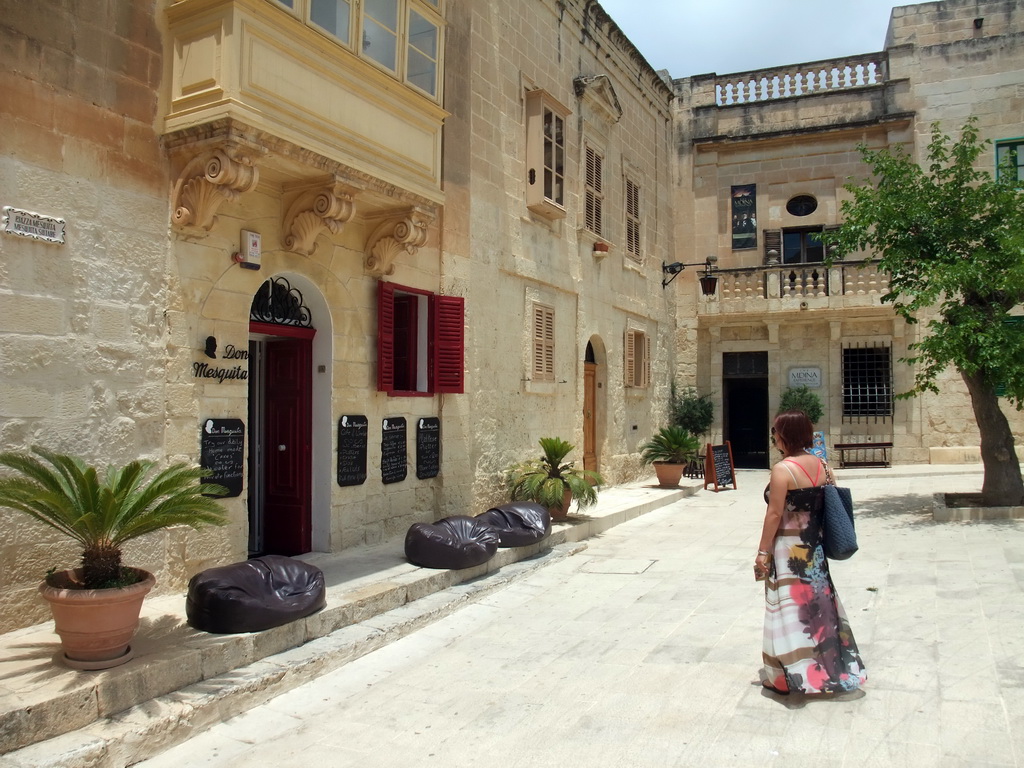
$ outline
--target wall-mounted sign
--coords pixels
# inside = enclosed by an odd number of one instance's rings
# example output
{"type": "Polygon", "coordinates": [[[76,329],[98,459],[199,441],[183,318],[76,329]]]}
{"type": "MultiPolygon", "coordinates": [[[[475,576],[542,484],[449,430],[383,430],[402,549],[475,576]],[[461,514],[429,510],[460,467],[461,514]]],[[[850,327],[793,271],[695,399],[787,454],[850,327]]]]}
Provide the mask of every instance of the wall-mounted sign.
{"type": "Polygon", "coordinates": [[[46,242],[61,244],[65,243],[65,223],[63,219],[46,216],[8,206],[3,206],[3,232],[28,237],[46,242]]]}
{"type": "Polygon", "coordinates": [[[382,482],[386,484],[400,482],[406,478],[407,470],[406,418],[402,417],[389,417],[382,420],[381,464],[382,482]]]}
{"type": "Polygon", "coordinates": [[[822,385],[822,377],[821,368],[817,367],[802,367],[789,369],[789,387],[796,388],[805,386],[812,389],[820,388],[822,385]]]}
{"type": "MultiPolygon", "coordinates": [[[[192,363],[193,377],[200,379],[215,379],[220,383],[229,380],[239,380],[244,381],[248,379],[248,365],[237,364],[230,366],[217,365],[202,361],[192,363]]],[[[228,360],[248,360],[249,352],[245,349],[237,348],[231,344],[227,344],[219,357],[228,360]]],[[[218,359],[218,351],[217,338],[210,336],[205,340],[204,355],[214,360],[218,359]]]]}
{"type": "Polygon", "coordinates": [[[244,423],[239,419],[206,419],[203,423],[201,434],[201,454],[200,465],[213,473],[204,481],[228,488],[228,497],[236,497],[241,494],[243,483],[243,461],[245,442],[244,423]]]}
{"type": "Polygon", "coordinates": [[[418,479],[426,479],[438,476],[440,465],[440,420],[436,417],[417,418],[416,449],[416,474],[418,479]]]}
{"type": "Polygon", "coordinates": [[[344,415],[339,418],[338,431],[337,462],[337,482],[339,486],[351,486],[363,484],[367,477],[368,418],[362,415],[344,415]]]}
{"type": "Polygon", "coordinates": [[[757,242],[756,201],[756,184],[731,186],[731,210],[732,216],[731,229],[733,250],[756,248],[757,242]]]}

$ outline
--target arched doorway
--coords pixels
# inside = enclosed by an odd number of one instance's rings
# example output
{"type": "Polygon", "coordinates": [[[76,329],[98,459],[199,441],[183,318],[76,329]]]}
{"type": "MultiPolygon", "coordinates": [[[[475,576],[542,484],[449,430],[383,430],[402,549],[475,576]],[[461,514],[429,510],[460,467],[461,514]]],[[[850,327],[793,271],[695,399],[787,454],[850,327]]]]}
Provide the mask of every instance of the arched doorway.
{"type": "MultiPolygon", "coordinates": [[[[322,348],[326,342],[313,320],[328,322],[325,303],[316,288],[301,278],[277,276],[266,281],[255,294],[250,312],[249,357],[249,553],[295,555],[325,547],[327,522],[314,520],[315,501],[323,492],[313,481],[324,474],[316,469],[323,461],[323,435],[316,435],[314,413],[324,397],[322,383],[316,382],[315,361],[325,358],[322,348]],[[319,304],[323,312],[314,314],[309,304],[319,304]],[[294,283],[302,283],[307,296],[294,283]]],[[[326,374],[325,365],[316,369],[326,374]]],[[[329,452],[329,433],[326,438],[329,452]]]]}

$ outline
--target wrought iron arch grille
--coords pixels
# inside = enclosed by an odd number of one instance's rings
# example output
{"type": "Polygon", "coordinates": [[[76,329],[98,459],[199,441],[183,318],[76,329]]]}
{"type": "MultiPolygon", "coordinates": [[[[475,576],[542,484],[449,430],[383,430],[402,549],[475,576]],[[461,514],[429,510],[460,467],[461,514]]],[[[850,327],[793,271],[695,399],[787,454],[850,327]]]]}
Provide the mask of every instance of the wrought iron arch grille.
{"type": "Polygon", "coordinates": [[[297,288],[293,288],[285,277],[269,278],[257,292],[253,300],[250,311],[250,321],[297,327],[312,327],[311,311],[305,306],[303,296],[297,288]]]}

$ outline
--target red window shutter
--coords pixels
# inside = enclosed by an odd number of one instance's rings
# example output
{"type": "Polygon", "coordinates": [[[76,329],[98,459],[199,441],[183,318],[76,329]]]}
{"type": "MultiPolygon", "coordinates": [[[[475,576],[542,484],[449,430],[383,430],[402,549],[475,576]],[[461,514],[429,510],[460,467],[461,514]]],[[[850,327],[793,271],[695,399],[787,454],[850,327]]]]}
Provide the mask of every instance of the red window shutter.
{"type": "Polygon", "coordinates": [[[385,392],[392,392],[394,388],[394,285],[380,280],[378,286],[378,323],[377,346],[377,390],[385,392]]]}
{"type": "Polygon", "coordinates": [[[460,297],[434,295],[432,299],[433,337],[433,391],[443,393],[464,393],[464,299],[460,297]]]}

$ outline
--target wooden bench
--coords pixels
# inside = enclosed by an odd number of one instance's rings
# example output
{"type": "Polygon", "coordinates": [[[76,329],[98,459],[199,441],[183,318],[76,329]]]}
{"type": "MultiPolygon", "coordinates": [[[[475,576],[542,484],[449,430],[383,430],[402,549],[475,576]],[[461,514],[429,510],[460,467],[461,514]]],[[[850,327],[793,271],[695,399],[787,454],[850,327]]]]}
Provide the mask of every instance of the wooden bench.
{"type": "Polygon", "coordinates": [[[839,468],[852,467],[890,467],[889,451],[893,448],[893,442],[876,442],[838,443],[832,447],[839,455],[839,468]],[[853,454],[853,460],[849,458],[848,454],[853,454]],[[881,459],[877,458],[881,452],[881,459]]]}

